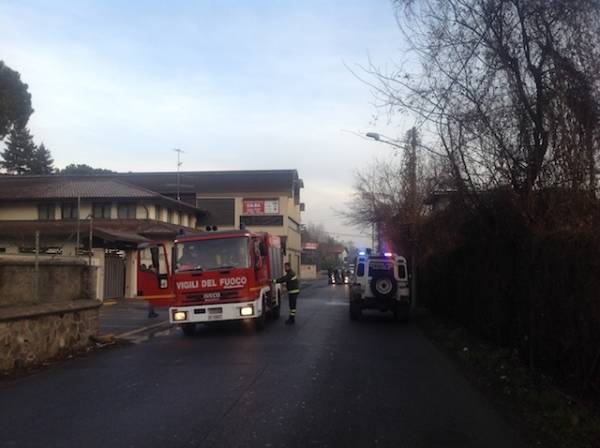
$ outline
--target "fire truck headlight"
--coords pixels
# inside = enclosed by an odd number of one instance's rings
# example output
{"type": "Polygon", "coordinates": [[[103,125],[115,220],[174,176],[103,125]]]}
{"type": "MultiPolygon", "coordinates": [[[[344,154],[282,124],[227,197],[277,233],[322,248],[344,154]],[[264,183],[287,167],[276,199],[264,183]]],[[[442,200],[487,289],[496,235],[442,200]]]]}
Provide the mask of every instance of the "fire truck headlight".
{"type": "Polygon", "coordinates": [[[175,311],[173,314],[173,320],[176,321],[185,321],[187,318],[187,312],[185,311],[175,311]]]}
{"type": "Polygon", "coordinates": [[[240,309],[240,312],[241,316],[250,316],[254,314],[253,306],[245,306],[240,309]]]}

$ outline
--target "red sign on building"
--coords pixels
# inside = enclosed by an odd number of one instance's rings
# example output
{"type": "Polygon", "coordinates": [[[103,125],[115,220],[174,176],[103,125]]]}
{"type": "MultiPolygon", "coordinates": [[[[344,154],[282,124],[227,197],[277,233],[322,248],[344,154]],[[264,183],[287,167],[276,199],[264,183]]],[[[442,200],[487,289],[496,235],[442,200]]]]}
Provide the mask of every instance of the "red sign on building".
{"type": "Polygon", "coordinates": [[[243,215],[254,215],[275,214],[279,213],[279,199],[243,199],[243,215]]]}

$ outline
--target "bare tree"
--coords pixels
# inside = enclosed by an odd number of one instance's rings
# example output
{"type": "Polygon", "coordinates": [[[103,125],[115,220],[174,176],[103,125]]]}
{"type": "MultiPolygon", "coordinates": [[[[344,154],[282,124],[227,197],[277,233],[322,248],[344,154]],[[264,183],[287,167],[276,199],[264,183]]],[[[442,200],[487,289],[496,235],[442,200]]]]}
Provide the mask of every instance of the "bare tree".
{"type": "Polygon", "coordinates": [[[414,233],[424,212],[424,197],[437,186],[437,181],[441,178],[439,166],[429,153],[421,149],[419,132],[414,128],[407,132],[403,141],[394,146],[393,156],[385,160],[377,160],[368,168],[355,174],[354,196],[348,207],[347,211],[342,214],[349,224],[365,229],[375,228],[380,239],[391,240],[399,244],[408,238],[409,227],[414,233]]]}
{"type": "MultiPolygon", "coordinates": [[[[435,130],[438,145],[445,151],[456,189],[476,190],[506,186],[525,199],[537,188],[552,187],[596,191],[596,166],[599,148],[600,1],[589,0],[396,0],[398,22],[412,52],[418,59],[418,69],[386,72],[372,65],[366,69],[374,76],[370,82],[383,106],[394,112],[409,112],[417,116],[423,126],[435,130]]],[[[414,62],[409,62],[406,67],[414,67],[414,62]]]]}

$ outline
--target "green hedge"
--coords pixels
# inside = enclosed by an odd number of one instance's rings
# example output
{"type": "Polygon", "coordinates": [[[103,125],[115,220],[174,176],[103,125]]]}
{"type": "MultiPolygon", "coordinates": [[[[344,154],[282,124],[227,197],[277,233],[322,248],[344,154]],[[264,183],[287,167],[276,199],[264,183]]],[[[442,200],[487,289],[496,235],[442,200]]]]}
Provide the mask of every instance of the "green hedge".
{"type": "Polygon", "coordinates": [[[482,211],[474,212],[454,207],[432,217],[425,223],[420,236],[421,255],[419,265],[420,299],[436,313],[450,317],[477,333],[501,346],[514,348],[527,363],[577,387],[600,386],[600,366],[595,366],[600,356],[600,228],[584,230],[575,226],[553,230],[531,231],[515,208],[505,202],[491,201],[492,206],[482,211]]]}

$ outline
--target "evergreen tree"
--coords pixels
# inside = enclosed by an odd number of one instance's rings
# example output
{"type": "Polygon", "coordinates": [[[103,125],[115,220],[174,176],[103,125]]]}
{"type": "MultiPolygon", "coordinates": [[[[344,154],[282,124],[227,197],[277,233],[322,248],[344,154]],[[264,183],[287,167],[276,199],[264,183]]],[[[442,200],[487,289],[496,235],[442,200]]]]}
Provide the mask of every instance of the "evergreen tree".
{"type": "Polygon", "coordinates": [[[0,162],[0,166],[5,169],[7,173],[21,175],[31,173],[34,159],[34,154],[36,150],[32,135],[27,127],[17,128],[13,127],[10,132],[6,144],[6,148],[0,155],[3,158],[0,162]]]}
{"type": "Polygon", "coordinates": [[[31,103],[31,96],[28,90],[28,86],[21,81],[19,73],[11,69],[0,60],[0,140],[2,140],[13,127],[21,127],[25,125],[33,111],[31,103]]]}
{"type": "Polygon", "coordinates": [[[30,168],[30,174],[46,175],[54,173],[53,160],[50,152],[42,142],[34,151],[32,161],[30,168]]]}

